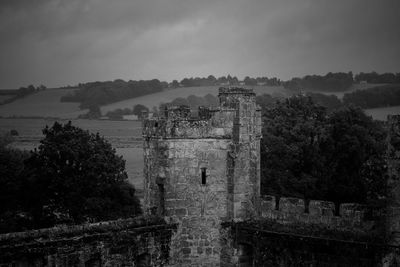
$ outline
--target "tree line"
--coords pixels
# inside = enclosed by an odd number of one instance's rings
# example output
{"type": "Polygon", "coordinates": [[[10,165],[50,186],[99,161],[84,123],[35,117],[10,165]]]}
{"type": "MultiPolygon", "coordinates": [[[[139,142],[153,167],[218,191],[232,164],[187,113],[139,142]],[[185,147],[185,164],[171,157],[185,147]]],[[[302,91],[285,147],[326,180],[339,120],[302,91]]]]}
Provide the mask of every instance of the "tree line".
{"type": "Polygon", "coordinates": [[[394,83],[400,84],[400,73],[387,73],[379,74],[375,72],[366,73],[360,72],[359,74],[355,75],[354,80],[357,82],[363,82],[375,84],[396,84],[394,83]]]}
{"type": "Polygon", "coordinates": [[[363,108],[376,108],[381,107],[396,106],[400,105],[400,84],[395,85],[384,85],[370,88],[362,90],[358,90],[350,93],[346,93],[343,98],[343,104],[353,104],[359,106],[363,108]]]}
{"type": "Polygon", "coordinates": [[[320,91],[324,92],[345,91],[349,89],[353,85],[354,81],[352,72],[344,73],[345,72],[332,73],[330,72],[323,76],[319,75],[308,75],[301,78],[293,78],[290,80],[283,83],[284,87],[291,90],[300,91],[320,91]]]}
{"type": "Polygon", "coordinates": [[[5,104],[10,103],[20,98],[26,97],[26,96],[34,93],[40,91],[45,90],[48,88],[46,86],[42,85],[36,87],[33,85],[29,85],[25,87],[20,87],[19,89],[15,90],[0,90],[0,95],[11,95],[14,97],[11,97],[1,102],[0,104],[5,104]]]}
{"type": "Polygon", "coordinates": [[[150,80],[130,81],[125,81],[119,79],[119,80],[100,82],[93,82],[82,84],[79,89],[65,96],[61,97],[60,102],[79,102],[82,109],[89,108],[93,106],[98,106],[107,104],[130,98],[137,97],[162,91],[168,84],[157,79],[150,80]]]}
{"type": "Polygon", "coordinates": [[[235,76],[228,75],[217,78],[212,75],[207,76],[209,77],[202,77],[204,78],[198,77],[185,78],[178,82],[177,80],[173,80],[168,86],[173,88],[182,87],[197,87],[204,86],[227,85],[231,85],[233,86],[238,85],[242,85],[240,84],[251,86],[260,85],[273,86],[277,86],[281,85],[282,81],[275,77],[270,78],[266,77],[260,77],[252,78],[247,76],[241,81],[235,76]]]}

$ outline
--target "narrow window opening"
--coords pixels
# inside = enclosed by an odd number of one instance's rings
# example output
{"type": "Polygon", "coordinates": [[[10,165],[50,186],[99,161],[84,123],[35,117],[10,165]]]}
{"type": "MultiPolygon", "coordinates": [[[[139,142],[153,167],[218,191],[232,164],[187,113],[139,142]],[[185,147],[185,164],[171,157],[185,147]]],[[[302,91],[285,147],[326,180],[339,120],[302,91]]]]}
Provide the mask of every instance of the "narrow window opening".
{"type": "Polygon", "coordinates": [[[202,185],[206,185],[206,184],[207,180],[206,182],[207,175],[206,170],[208,169],[204,168],[201,168],[201,177],[202,185]]]}

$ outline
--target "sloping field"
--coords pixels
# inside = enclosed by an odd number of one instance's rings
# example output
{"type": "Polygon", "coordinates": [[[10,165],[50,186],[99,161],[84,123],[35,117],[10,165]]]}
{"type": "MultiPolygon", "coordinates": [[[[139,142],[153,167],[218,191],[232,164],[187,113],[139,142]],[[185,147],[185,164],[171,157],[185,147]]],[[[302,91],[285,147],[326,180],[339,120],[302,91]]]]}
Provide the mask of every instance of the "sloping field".
{"type": "Polygon", "coordinates": [[[79,103],[64,103],[60,102],[61,96],[65,95],[73,91],[73,89],[49,89],[32,94],[8,104],[0,105],[0,116],[5,117],[47,117],[70,118],[74,118],[81,114],[86,112],[79,109],[79,103]]]}
{"type": "MultiPolygon", "coordinates": [[[[147,95],[118,102],[107,105],[100,107],[103,114],[107,113],[109,111],[114,110],[120,108],[128,108],[132,109],[133,106],[137,104],[141,104],[146,106],[150,109],[155,106],[158,107],[162,103],[170,102],[176,98],[181,97],[185,98],[191,95],[200,96],[204,96],[210,94],[217,96],[218,94],[218,88],[221,86],[208,86],[204,87],[186,87],[166,90],[158,93],[147,95]]],[[[290,92],[280,86],[252,86],[257,95],[266,94],[264,93],[273,94],[279,94],[285,96],[290,92]]]]}
{"type": "Polygon", "coordinates": [[[353,84],[350,88],[349,90],[342,92],[329,92],[313,91],[311,92],[318,93],[319,93],[327,95],[334,95],[341,99],[343,98],[344,94],[353,92],[354,91],[359,90],[363,90],[374,87],[380,86],[386,84],[353,84]]]}
{"type": "Polygon", "coordinates": [[[0,95],[0,104],[9,99],[14,97],[14,95],[0,95]]]}
{"type": "Polygon", "coordinates": [[[391,106],[393,107],[388,107],[369,109],[365,109],[365,112],[369,115],[373,117],[374,119],[379,120],[386,121],[388,115],[400,115],[400,106],[391,106]]]}
{"type": "MultiPolygon", "coordinates": [[[[0,105],[0,117],[39,117],[50,118],[54,117],[62,119],[74,119],[88,110],[79,110],[79,103],[65,103],[60,102],[60,97],[73,91],[75,89],[47,89],[20,99],[8,104],[0,105]]],[[[129,99],[103,106],[101,108],[102,113],[105,114],[109,111],[121,108],[128,108],[132,109],[134,105],[141,104],[150,108],[157,107],[162,103],[170,102],[176,98],[181,97],[185,98],[191,95],[204,96],[208,94],[217,95],[219,86],[207,86],[205,87],[186,87],[166,90],[162,92],[129,99]]],[[[258,96],[265,93],[274,95],[287,96],[292,94],[292,92],[283,88],[282,86],[251,86],[258,96]]],[[[364,89],[376,86],[378,84],[356,84],[348,92],[360,89],[364,89]]],[[[328,92],[327,94],[333,94],[342,99],[344,92],[328,92]]]]}

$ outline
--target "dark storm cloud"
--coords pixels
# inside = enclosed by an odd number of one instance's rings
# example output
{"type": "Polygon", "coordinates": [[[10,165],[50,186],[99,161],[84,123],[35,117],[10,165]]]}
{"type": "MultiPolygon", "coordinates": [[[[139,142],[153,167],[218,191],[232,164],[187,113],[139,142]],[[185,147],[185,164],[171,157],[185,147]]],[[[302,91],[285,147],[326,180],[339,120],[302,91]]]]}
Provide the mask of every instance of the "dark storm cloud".
{"type": "Polygon", "coordinates": [[[400,35],[399,26],[400,2],[396,0],[378,1],[366,0],[329,1],[325,0],[306,1],[256,1],[234,0],[225,1],[171,0],[152,0],[142,1],[120,0],[113,1],[105,0],[36,0],[14,1],[2,0],[0,4],[0,87],[15,87],[32,83],[58,86],[80,82],[121,78],[128,79],[138,79],[157,78],[170,80],[175,78],[180,79],[186,76],[225,75],[229,73],[242,77],[246,75],[274,75],[285,79],[295,76],[332,71],[400,71],[399,55],[400,35]]]}

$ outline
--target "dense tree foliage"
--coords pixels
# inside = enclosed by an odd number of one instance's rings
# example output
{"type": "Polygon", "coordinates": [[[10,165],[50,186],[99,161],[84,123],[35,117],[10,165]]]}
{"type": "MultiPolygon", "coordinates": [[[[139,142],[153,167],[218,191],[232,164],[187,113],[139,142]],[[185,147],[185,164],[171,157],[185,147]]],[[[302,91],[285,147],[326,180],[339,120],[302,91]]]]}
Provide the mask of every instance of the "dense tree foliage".
{"type": "Polygon", "coordinates": [[[126,108],[123,109],[119,108],[115,110],[110,111],[106,113],[106,116],[111,119],[116,120],[122,120],[124,115],[135,115],[140,119],[143,111],[149,111],[148,107],[145,106],[140,104],[136,104],[132,109],[126,108]]]}
{"type": "Polygon", "coordinates": [[[258,85],[273,86],[279,86],[283,83],[282,82],[281,80],[274,77],[272,78],[264,77],[260,77],[252,78],[248,76],[246,76],[243,81],[245,85],[252,86],[258,85]]]}
{"type": "Polygon", "coordinates": [[[28,87],[21,87],[17,90],[0,90],[0,95],[9,95],[13,97],[11,97],[6,99],[1,102],[0,103],[1,104],[7,104],[12,102],[20,98],[26,97],[26,96],[34,93],[40,91],[48,89],[45,87],[47,86],[41,85],[35,88],[35,86],[31,85],[26,86],[28,87]]]}
{"type": "Polygon", "coordinates": [[[375,108],[380,107],[395,106],[400,105],[400,85],[382,85],[384,86],[379,86],[362,90],[358,90],[350,93],[346,93],[343,98],[343,102],[346,104],[353,104],[359,106],[363,108],[375,108]]]}
{"type": "Polygon", "coordinates": [[[313,102],[326,108],[328,112],[339,108],[343,106],[343,105],[339,98],[335,95],[329,95],[318,93],[307,92],[306,95],[306,96],[310,97],[313,101],[313,102]]]}
{"type": "Polygon", "coordinates": [[[261,157],[262,175],[262,190],[264,194],[274,194],[280,196],[289,196],[302,197],[308,199],[323,199],[338,202],[359,202],[374,201],[383,197],[385,185],[384,172],[384,129],[369,117],[365,115],[361,109],[353,107],[344,107],[328,114],[326,108],[315,104],[310,97],[295,96],[263,110],[263,133],[261,157]]]}
{"type": "Polygon", "coordinates": [[[22,229],[29,219],[23,209],[24,203],[24,191],[22,190],[24,181],[22,178],[24,170],[24,160],[29,157],[29,153],[11,148],[7,147],[12,141],[12,137],[8,134],[0,138],[0,217],[0,232],[17,231],[22,229]]]}
{"type": "Polygon", "coordinates": [[[134,106],[132,110],[132,114],[138,116],[138,118],[141,118],[144,111],[145,112],[149,112],[149,108],[143,105],[139,104],[138,104],[134,106]]]}
{"type": "Polygon", "coordinates": [[[125,99],[137,97],[162,91],[163,87],[167,85],[154,78],[153,80],[127,81],[120,80],[101,82],[93,82],[80,85],[80,89],[71,94],[62,97],[60,102],[80,102],[80,108],[87,108],[91,106],[96,106],[107,104],[125,99]]]}
{"type": "Polygon", "coordinates": [[[345,91],[349,89],[353,83],[353,76],[352,72],[346,73],[338,72],[340,73],[334,73],[329,72],[325,76],[315,75],[308,75],[301,78],[294,78],[284,83],[284,87],[292,90],[299,91],[319,91],[326,92],[345,91]]]}
{"type": "Polygon", "coordinates": [[[79,115],[79,117],[77,118],[86,119],[98,119],[102,116],[100,107],[96,105],[92,105],[91,107],[90,105],[88,112],[85,114],[79,115]]]}
{"type": "MultiPolygon", "coordinates": [[[[204,86],[223,85],[231,85],[233,86],[241,84],[239,80],[236,76],[227,75],[229,76],[222,76],[216,79],[213,75],[209,75],[207,78],[193,77],[189,78],[185,78],[181,80],[180,84],[184,87],[204,86]]],[[[253,78],[246,76],[243,81],[245,85],[252,86],[259,85],[274,86],[278,86],[282,83],[280,79],[273,77],[274,78],[263,77],[259,77],[253,78]]],[[[179,86],[179,84],[175,79],[169,86],[175,88],[179,86]]]]}
{"type": "Polygon", "coordinates": [[[400,85],[400,73],[387,73],[379,74],[375,72],[367,73],[360,72],[359,74],[355,75],[354,79],[358,82],[364,82],[376,84],[388,83],[392,84],[395,83],[399,83],[400,85]]]}
{"type": "Polygon", "coordinates": [[[79,128],[72,126],[70,122],[64,125],[56,123],[50,128],[46,127],[43,131],[45,136],[38,149],[29,154],[22,152],[3,148],[0,152],[2,168],[1,167],[0,183],[2,202],[8,205],[2,205],[0,217],[0,230],[4,232],[33,228],[47,227],[61,223],[77,223],[90,222],[134,216],[141,213],[139,202],[135,195],[135,188],[127,183],[127,175],[125,171],[125,162],[121,157],[116,155],[110,144],[98,134],[92,134],[79,128]]]}

